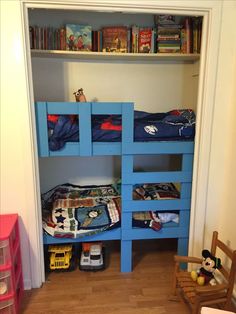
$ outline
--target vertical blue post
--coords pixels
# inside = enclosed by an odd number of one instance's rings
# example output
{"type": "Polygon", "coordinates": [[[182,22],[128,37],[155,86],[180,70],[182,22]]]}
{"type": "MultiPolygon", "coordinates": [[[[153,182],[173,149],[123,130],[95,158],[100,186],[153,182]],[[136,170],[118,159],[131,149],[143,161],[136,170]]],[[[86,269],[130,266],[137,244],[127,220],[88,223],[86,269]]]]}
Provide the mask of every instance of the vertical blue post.
{"type": "Polygon", "coordinates": [[[91,156],[92,154],[92,145],[91,116],[91,104],[89,103],[83,103],[85,104],[78,103],[79,113],[79,132],[80,152],[80,156],[91,156]]]}
{"type": "MultiPolygon", "coordinates": [[[[179,225],[181,232],[187,233],[187,236],[180,236],[178,239],[178,247],[177,254],[180,255],[184,256],[188,255],[189,231],[190,212],[190,208],[186,210],[180,210],[179,217],[180,220],[179,225]],[[186,228],[187,226],[187,230],[186,232],[186,228]]],[[[182,157],[182,171],[185,172],[191,172],[192,174],[193,162],[193,154],[183,154],[182,157]]],[[[191,183],[192,179],[188,182],[182,182],[181,185],[181,199],[190,199],[191,197],[191,189],[192,185],[191,183]]],[[[185,264],[181,264],[181,269],[186,269],[187,265],[185,264]]]]}
{"type": "Polygon", "coordinates": [[[131,272],[132,270],[132,240],[123,240],[122,238],[121,243],[121,272],[131,272]]]}
{"type": "Polygon", "coordinates": [[[188,255],[188,238],[184,237],[184,238],[179,237],[181,238],[178,238],[178,247],[177,254],[180,255],[184,256],[188,255]]]}
{"type": "Polygon", "coordinates": [[[133,144],[134,140],[134,104],[132,103],[124,103],[122,107],[122,154],[125,154],[126,150],[129,146],[133,144]]]}
{"type": "Polygon", "coordinates": [[[45,102],[35,102],[36,120],[37,138],[39,155],[41,157],[48,157],[49,155],[48,133],[47,118],[47,103],[45,102]]]}

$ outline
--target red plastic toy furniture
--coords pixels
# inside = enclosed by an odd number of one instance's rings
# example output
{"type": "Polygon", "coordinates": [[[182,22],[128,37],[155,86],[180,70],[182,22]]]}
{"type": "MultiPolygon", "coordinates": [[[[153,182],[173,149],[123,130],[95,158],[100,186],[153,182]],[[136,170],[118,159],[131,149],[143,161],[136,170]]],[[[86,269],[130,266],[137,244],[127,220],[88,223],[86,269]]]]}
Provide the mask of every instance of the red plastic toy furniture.
{"type": "Polygon", "coordinates": [[[18,218],[18,214],[8,214],[4,215],[0,215],[0,314],[18,314],[19,310],[20,300],[22,295],[23,289],[22,264],[21,262],[20,239],[19,235],[18,218]]]}

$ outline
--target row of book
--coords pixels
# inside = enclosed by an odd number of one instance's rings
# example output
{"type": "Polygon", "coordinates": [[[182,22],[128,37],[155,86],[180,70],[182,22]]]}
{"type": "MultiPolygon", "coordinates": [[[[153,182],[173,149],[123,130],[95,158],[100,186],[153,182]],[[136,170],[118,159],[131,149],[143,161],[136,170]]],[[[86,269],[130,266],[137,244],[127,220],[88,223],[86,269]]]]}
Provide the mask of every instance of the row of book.
{"type": "Polygon", "coordinates": [[[157,25],[157,52],[167,52],[172,53],[176,52],[189,53],[200,53],[201,42],[202,22],[202,17],[186,17],[181,23],[177,23],[169,17],[172,17],[167,15],[167,19],[161,19],[157,25]]]}
{"type": "Polygon", "coordinates": [[[134,26],[130,27],[120,26],[112,26],[104,27],[100,30],[92,30],[92,26],[85,25],[68,24],[64,27],[59,28],[30,26],[30,49],[52,50],[87,51],[103,52],[136,53],[173,53],[177,52],[188,53],[200,53],[201,35],[201,20],[197,18],[191,18],[187,17],[182,24],[166,24],[162,23],[158,24],[154,27],[142,27],[134,26]]]}

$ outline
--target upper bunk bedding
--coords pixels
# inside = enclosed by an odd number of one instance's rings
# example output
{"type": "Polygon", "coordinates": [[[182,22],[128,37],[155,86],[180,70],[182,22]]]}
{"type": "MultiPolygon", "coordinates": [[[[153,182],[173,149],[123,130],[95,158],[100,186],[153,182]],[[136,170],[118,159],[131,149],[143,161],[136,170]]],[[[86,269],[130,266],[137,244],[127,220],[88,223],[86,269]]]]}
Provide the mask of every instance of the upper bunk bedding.
{"type": "MultiPolygon", "coordinates": [[[[140,111],[134,111],[134,142],[160,141],[193,140],[195,133],[195,115],[192,109],[183,109],[181,110],[174,110],[162,113],[151,113],[140,111]]],[[[80,139],[79,124],[78,117],[74,115],[47,115],[47,119],[49,139],[49,147],[50,151],[56,151],[62,149],[67,142],[78,142],[80,139]]],[[[122,142],[122,115],[100,115],[91,115],[92,137],[92,142],[122,142]]]]}

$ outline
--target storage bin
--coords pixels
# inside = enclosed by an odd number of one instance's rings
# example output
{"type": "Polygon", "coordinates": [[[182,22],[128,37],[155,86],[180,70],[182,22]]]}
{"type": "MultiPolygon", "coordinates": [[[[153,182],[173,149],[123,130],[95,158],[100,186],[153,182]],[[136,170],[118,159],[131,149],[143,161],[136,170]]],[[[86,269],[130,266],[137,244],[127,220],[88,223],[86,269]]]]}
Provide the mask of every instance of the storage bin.
{"type": "Polygon", "coordinates": [[[8,239],[6,240],[0,241],[0,266],[8,264],[10,260],[10,252],[9,241],[8,239]]]}
{"type": "Polygon", "coordinates": [[[16,314],[14,303],[14,299],[12,298],[4,301],[0,301],[0,313],[3,314],[16,314]]]}
{"type": "Polygon", "coordinates": [[[4,295],[8,294],[12,292],[12,282],[11,271],[9,270],[7,271],[1,271],[0,274],[0,298],[4,295]]]}

